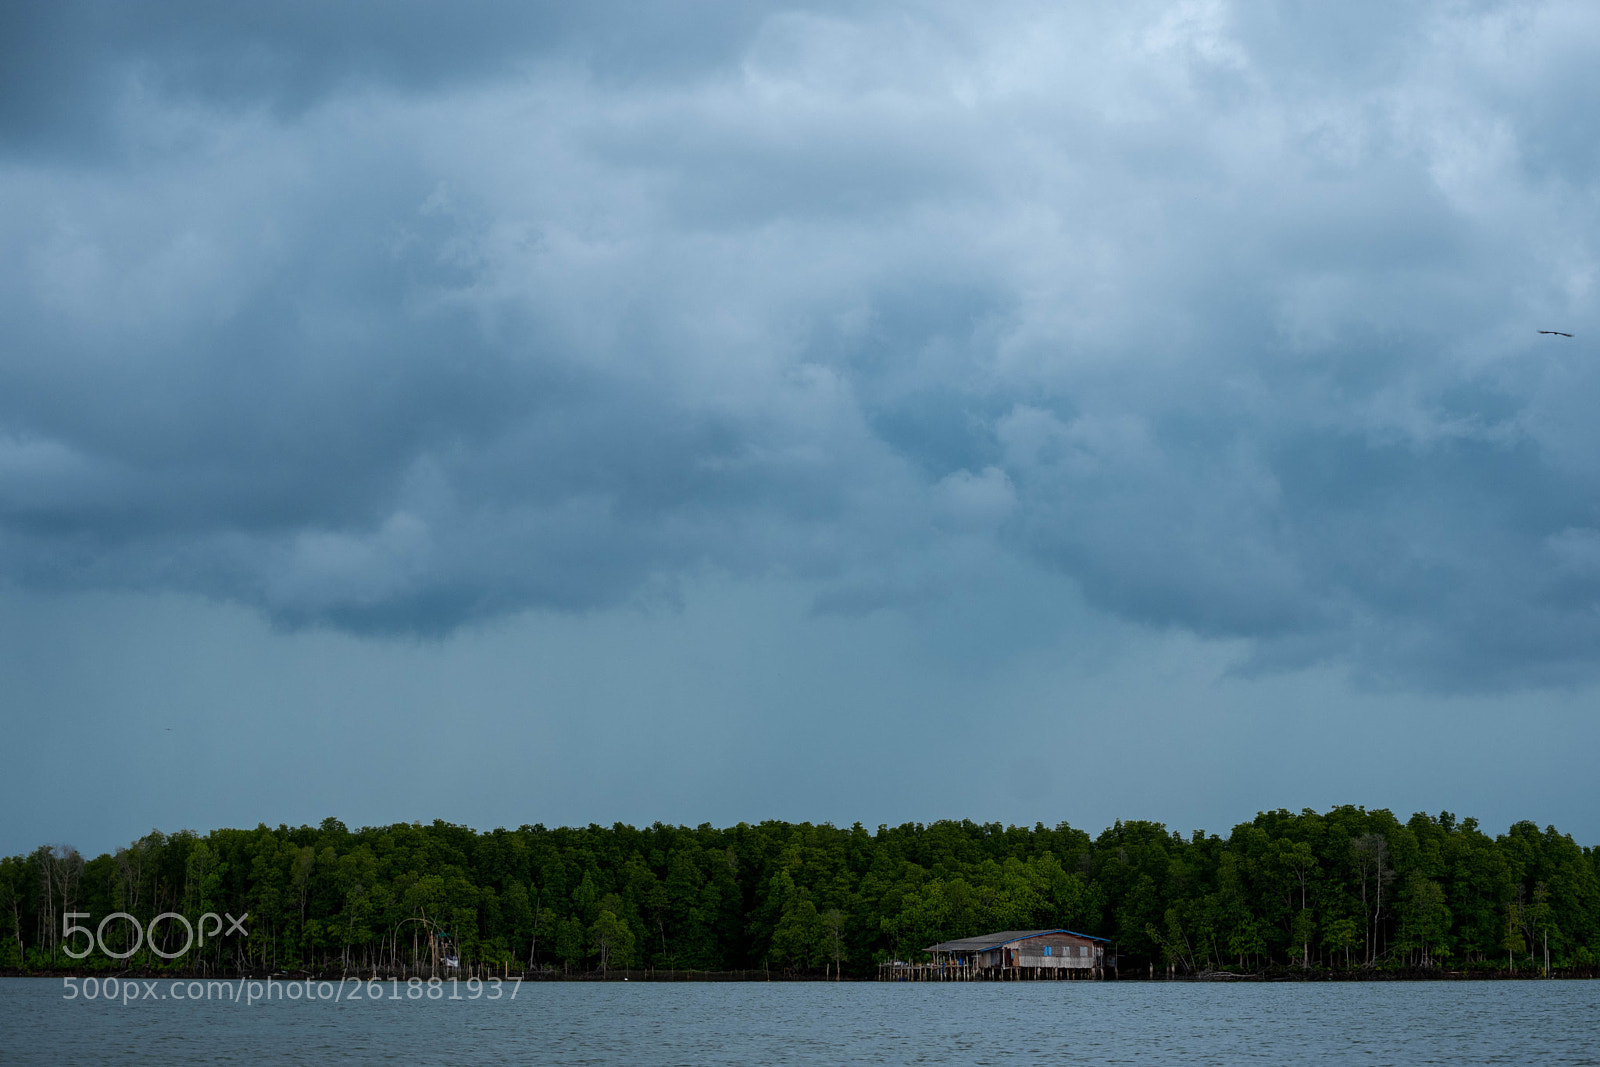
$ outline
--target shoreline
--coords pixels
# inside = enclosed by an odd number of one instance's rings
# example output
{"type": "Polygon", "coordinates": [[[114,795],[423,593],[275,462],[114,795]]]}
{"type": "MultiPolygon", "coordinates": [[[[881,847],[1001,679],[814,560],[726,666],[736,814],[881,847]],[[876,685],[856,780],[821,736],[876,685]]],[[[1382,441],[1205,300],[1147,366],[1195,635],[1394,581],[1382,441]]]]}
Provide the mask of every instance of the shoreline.
{"type": "MultiPolygon", "coordinates": [[[[844,977],[775,973],[758,970],[712,971],[659,971],[614,969],[606,973],[565,974],[545,972],[461,974],[409,974],[401,975],[304,971],[272,972],[199,973],[131,968],[126,970],[58,969],[43,971],[0,969],[0,978],[76,979],[99,978],[188,981],[374,982],[407,984],[413,978],[426,982],[435,977],[442,982],[471,980],[534,983],[603,983],[607,982],[694,983],[760,982],[881,984],[1019,984],[1005,980],[933,981],[856,976],[844,977]]],[[[1098,984],[1207,984],[1429,982],[1577,981],[1600,979],[1600,967],[1554,969],[1547,975],[1537,971],[1463,971],[1438,969],[1380,972],[1330,972],[1306,974],[1213,972],[1187,975],[1128,976],[1098,980],[1098,984]]],[[[1025,978],[1020,984],[1039,984],[1042,980],[1025,978]]]]}

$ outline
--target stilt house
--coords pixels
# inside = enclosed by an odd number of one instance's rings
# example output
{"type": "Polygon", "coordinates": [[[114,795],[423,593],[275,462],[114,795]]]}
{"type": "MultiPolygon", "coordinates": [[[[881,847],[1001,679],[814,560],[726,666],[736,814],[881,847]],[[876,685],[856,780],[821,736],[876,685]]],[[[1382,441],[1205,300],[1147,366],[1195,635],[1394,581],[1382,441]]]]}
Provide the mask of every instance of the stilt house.
{"type": "Polygon", "coordinates": [[[1115,957],[1106,953],[1110,944],[1106,939],[1062,929],[1051,930],[1009,931],[942,942],[924,949],[934,958],[936,964],[957,969],[975,975],[997,972],[1034,970],[1033,977],[1046,977],[1041,971],[1087,972],[1100,976],[1107,967],[1115,967],[1115,957]]]}

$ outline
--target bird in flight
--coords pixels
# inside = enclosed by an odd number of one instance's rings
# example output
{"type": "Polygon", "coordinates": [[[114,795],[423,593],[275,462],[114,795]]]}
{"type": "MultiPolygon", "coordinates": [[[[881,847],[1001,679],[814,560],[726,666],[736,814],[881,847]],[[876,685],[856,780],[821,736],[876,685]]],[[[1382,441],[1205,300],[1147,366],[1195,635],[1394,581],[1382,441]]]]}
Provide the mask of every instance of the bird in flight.
{"type": "Polygon", "coordinates": [[[1571,338],[1572,334],[1560,331],[1546,330],[1541,330],[1536,331],[1540,334],[1555,335],[1571,338]]]}

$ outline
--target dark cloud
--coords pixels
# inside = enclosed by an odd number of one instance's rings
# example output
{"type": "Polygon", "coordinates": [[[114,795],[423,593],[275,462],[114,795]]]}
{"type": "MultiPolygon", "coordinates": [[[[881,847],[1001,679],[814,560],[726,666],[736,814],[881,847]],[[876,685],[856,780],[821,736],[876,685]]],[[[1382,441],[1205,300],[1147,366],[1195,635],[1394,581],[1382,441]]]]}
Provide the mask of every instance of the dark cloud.
{"type": "Polygon", "coordinates": [[[1596,398],[1593,138],[1573,99],[1582,8],[1263,9],[1215,4],[1133,5],[1117,15],[928,5],[856,11],[771,6],[89,5],[10,10],[5,28],[0,306],[11,354],[0,364],[0,573],[25,586],[180,590],[245,604],[285,624],[430,635],[532,606],[581,611],[631,601],[689,574],[783,575],[814,584],[821,614],[923,613],[999,566],[1067,573],[1098,608],[1133,622],[1249,642],[1248,671],[1336,660],[1374,681],[1471,689],[1591,678],[1600,574],[1596,398]]]}
{"type": "Polygon", "coordinates": [[[215,4],[194,0],[123,4],[109,0],[65,0],[57,4],[9,6],[0,16],[0,146],[70,154],[104,149],[116,142],[116,112],[134,96],[180,103],[197,100],[237,108],[267,107],[288,118],[340,93],[373,88],[425,93],[516,77],[530,64],[560,62],[578,65],[598,79],[613,84],[682,80],[733,62],[778,4],[720,2],[510,3],[505,0],[468,0],[448,7],[410,0],[324,4],[295,0],[265,5],[215,4]]]}

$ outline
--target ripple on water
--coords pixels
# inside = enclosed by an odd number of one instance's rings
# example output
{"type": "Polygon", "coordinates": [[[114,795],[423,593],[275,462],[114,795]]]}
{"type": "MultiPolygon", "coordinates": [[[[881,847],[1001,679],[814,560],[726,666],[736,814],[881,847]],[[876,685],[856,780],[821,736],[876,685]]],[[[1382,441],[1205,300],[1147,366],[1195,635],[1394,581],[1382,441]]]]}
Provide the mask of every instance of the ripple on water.
{"type": "Polygon", "coordinates": [[[1471,982],[1329,984],[1043,983],[1032,984],[712,983],[543,984],[506,987],[500,999],[450,1000],[447,985],[438,1000],[276,1000],[248,1005],[224,999],[178,1000],[168,995],[132,1000],[66,1000],[60,979],[0,979],[0,1061],[10,1064],[119,1063],[133,1064],[462,1062],[663,1065],[1030,1063],[1140,1064],[1147,1067],[1250,1064],[1389,1065],[1532,1063],[1547,1065],[1600,1065],[1600,982],[1471,982]]]}

